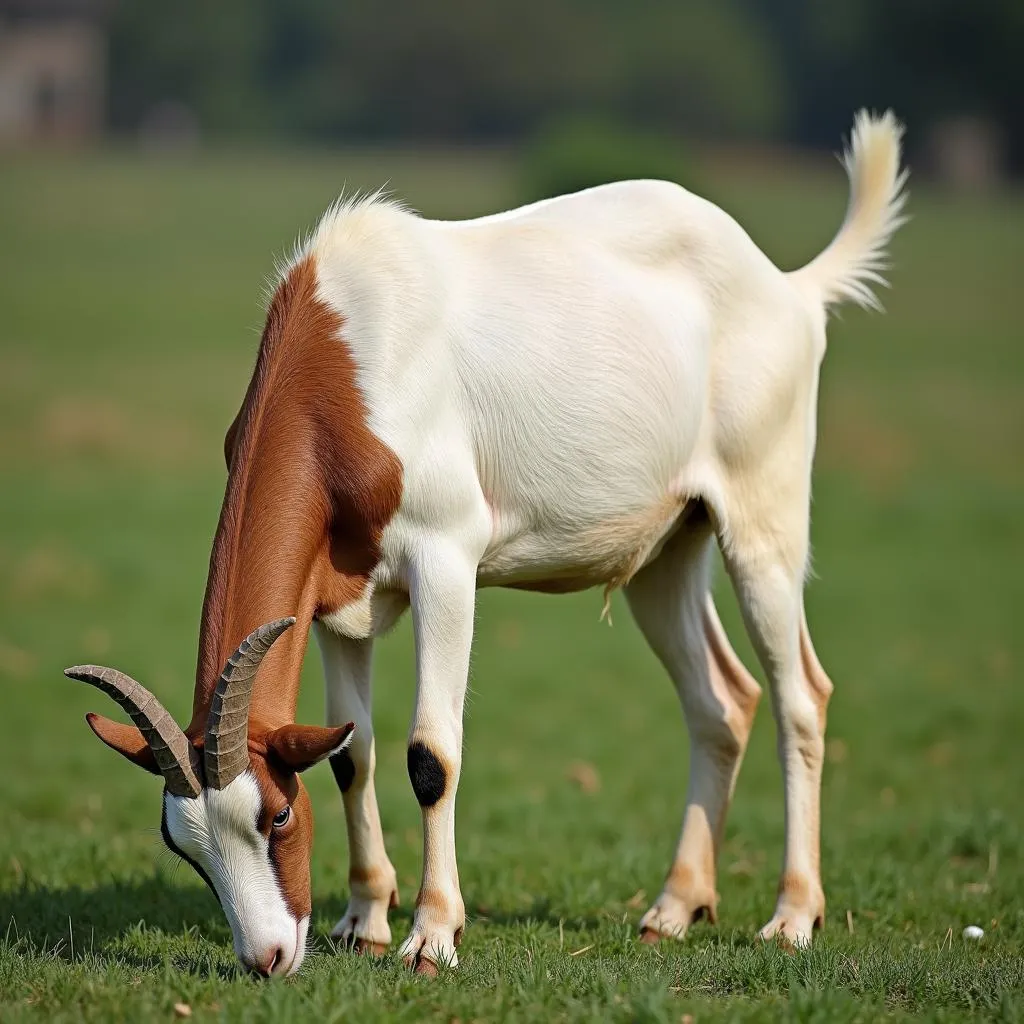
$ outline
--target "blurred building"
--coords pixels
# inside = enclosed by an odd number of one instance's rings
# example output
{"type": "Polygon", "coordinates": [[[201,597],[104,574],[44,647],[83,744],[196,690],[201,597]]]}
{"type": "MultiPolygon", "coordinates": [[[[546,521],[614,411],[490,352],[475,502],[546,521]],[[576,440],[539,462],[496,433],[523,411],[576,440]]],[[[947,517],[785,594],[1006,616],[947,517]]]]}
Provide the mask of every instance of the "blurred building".
{"type": "Polygon", "coordinates": [[[0,147],[84,142],[98,136],[103,129],[106,85],[106,37],[103,20],[104,0],[0,0],[0,147]]]}

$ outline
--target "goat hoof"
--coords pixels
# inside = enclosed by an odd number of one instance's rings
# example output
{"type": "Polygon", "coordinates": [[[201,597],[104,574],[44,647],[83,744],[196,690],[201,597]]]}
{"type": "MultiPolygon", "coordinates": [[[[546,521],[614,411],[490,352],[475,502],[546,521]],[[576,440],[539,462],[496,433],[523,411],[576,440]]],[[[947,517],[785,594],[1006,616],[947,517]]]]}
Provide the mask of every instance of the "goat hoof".
{"type": "Polygon", "coordinates": [[[383,957],[387,952],[388,947],[387,944],[365,939],[357,939],[352,942],[351,947],[352,952],[358,955],[364,955],[376,958],[383,957]]]}
{"type": "Polygon", "coordinates": [[[438,968],[436,964],[422,956],[416,958],[413,968],[414,973],[428,977],[436,977],[438,974],[438,968]]]}

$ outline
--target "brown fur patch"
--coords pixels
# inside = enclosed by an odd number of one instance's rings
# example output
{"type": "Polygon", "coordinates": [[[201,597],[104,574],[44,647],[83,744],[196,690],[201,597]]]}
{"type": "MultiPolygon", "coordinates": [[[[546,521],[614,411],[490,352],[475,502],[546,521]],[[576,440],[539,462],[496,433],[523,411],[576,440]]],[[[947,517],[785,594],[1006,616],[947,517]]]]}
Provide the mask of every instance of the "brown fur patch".
{"type": "Polygon", "coordinates": [[[383,878],[383,872],[376,868],[361,868],[357,866],[351,866],[349,873],[349,882],[368,886],[372,886],[383,878]]]}
{"type": "Polygon", "coordinates": [[[267,757],[266,738],[271,730],[294,721],[300,671],[312,619],[358,599],[378,561],[381,532],[398,509],[402,493],[402,466],[396,455],[368,429],[366,407],[357,384],[356,364],[344,342],[342,318],[317,298],[317,274],[312,256],[297,263],[280,284],[270,304],[255,369],[241,407],[224,440],[228,479],[213,547],[202,614],[193,715],[186,733],[201,745],[212,694],[222,666],[241,640],[260,624],[294,614],[298,624],[276,643],[261,665],[251,700],[249,734],[250,763],[263,799],[258,828],[270,841],[271,858],[287,905],[297,918],[309,914],[311,906],[309,865],[314,823],[309,798],[298,775],[267,757]],[[273,817],[289,804],[292,816],[283,828],[273,828],[273,817]]]}
{"type": "Polygon", "coordinates": [[[695,872],[687,863],[677,862],[671,866],[666,882],[666,886],[673,894],[683,898],[695,888],[695,872]]]}
{"type": "Polygon", "coordinates": [[[792,872],[784,872],[780,878],[778,893],[780,901],[793,908],[804,908],[808,906],[811,898],[811,888],[809,882],[803,875],[792,872]]]}
{"type": "Polygon", "coordinates": [[[697,920],[703,911],[711,922],[717,921],[717,896],[715,884],[715,852],[709,836],[709,840],[704,850],[703,862],[697,871],[688,863],[678,861],[673,864],[666,879],[665,890],[689,907],[692,920],[697,920]]]}
{"type": "Polygon", "coordinates": [[[274,725],[293,721],[299,674],[311,619],[357,600],[377,562],[381,532],[398,509],[402,493],[402,466],[396,455],[370,431],[353,359],[344,341],[342,319],[316,296],[317,276],[312,256],[293,266],[271,300],[257,361],[243,404],[224,441],[229,475],[212,553],[202,618],[191,736],[201,735],[217,676],[230,653],[251,630],[276,617],[295,614],[299,623],[274,646],[261,667],[253,697],[253,712],[274,725]]]}
{"type": "Polygon", "coordinates": [[[449,913],[449,905],[447,899],[438,890],[422,890],[417,894],[416,905],[417,911],[424,912],[435,921],[442,922],[447,920],[449,913]]]}
{"type": "Polygon", "coordinates": [[[813,929],[823,927],[825,917],[825,902],[819,879],[811,879],[795,872],[786,871],[781,875],[778,891],[778,905],[775,914],[799,911],[811,917],[813,929]]]}
{"type": "Polygon", "coordinates": [[[263,739],[269,730],[257,723],[250,723],[250,763],[261,795],[262,807],[256,828],[269,840],[271,862],[285,902],[292,915],[298,919],[311,913],[310,857],[313,839],[313,817],[311,805],[303,783],[297,773],[280,770],[268,758],[263,739]],[[286,806],[291,806],[293,812],[286,826],[275,829],[272,823],[274,816],[286,806]]]}
{"type": "Polygon", "coordinates": [[[393,888],[392,881],[393,875],[387,874],[376,866],[364,867],[350,862],[349,879],[350,888],[360,887],[360,894],[370,898],[379,899],[388,898],[392,906],[397,905],[397,893],[393,888]]]}

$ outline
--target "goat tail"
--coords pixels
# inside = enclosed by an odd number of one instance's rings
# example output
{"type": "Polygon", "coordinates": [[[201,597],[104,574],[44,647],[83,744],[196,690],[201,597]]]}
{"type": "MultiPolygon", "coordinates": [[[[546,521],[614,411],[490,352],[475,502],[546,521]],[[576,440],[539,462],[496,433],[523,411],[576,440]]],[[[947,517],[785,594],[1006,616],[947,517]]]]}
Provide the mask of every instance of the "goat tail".
{"type": "Polygon", "coordinates": [[[841,158],[850,182],[850,196],[846,216],[838,233],[829,246],[807,265],[791,274],[793,281],[803,290],[813,292],[826,308],[850,301],[866,308],[881,309],[873,285],[888,286],[882,273],[887,267],[887,246],[895,232],[907,219],[902,213],[906,199],[905,184],[909,172],[900,169],[902,126],[891,111],[878,116],[862,110],[856,114],[849,144],[841,158]]]}

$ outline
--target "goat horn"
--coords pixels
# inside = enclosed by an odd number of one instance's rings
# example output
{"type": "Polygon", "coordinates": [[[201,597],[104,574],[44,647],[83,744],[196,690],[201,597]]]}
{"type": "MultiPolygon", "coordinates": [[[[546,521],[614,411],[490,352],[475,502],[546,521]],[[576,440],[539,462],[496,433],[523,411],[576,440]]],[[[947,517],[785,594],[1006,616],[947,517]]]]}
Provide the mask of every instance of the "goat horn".
{"type": "Polygon", "coordinates": [[[64,673],[68,677],[91,684],[110,696],[128,713],[141,732],[151,751],[165,781],[167,791],[174,795],[186,797],[198,797],[202,788],[199,755],[177,723],[150,691],[128,675],[115,669],[92,665],[84,665],[67,668],[64,673]]]}
{"type": "Polygon", "coordinates": [[[260,664],[276,640],[297,621],[293,616],[265,624],[250,634],[228,660],[220,676],[213,697],[205,731],[204,761],[207,784],[213,789],[222,790],[248,767],[249,761],[247,748],[249,707],[254,681],[260,664]]]}

